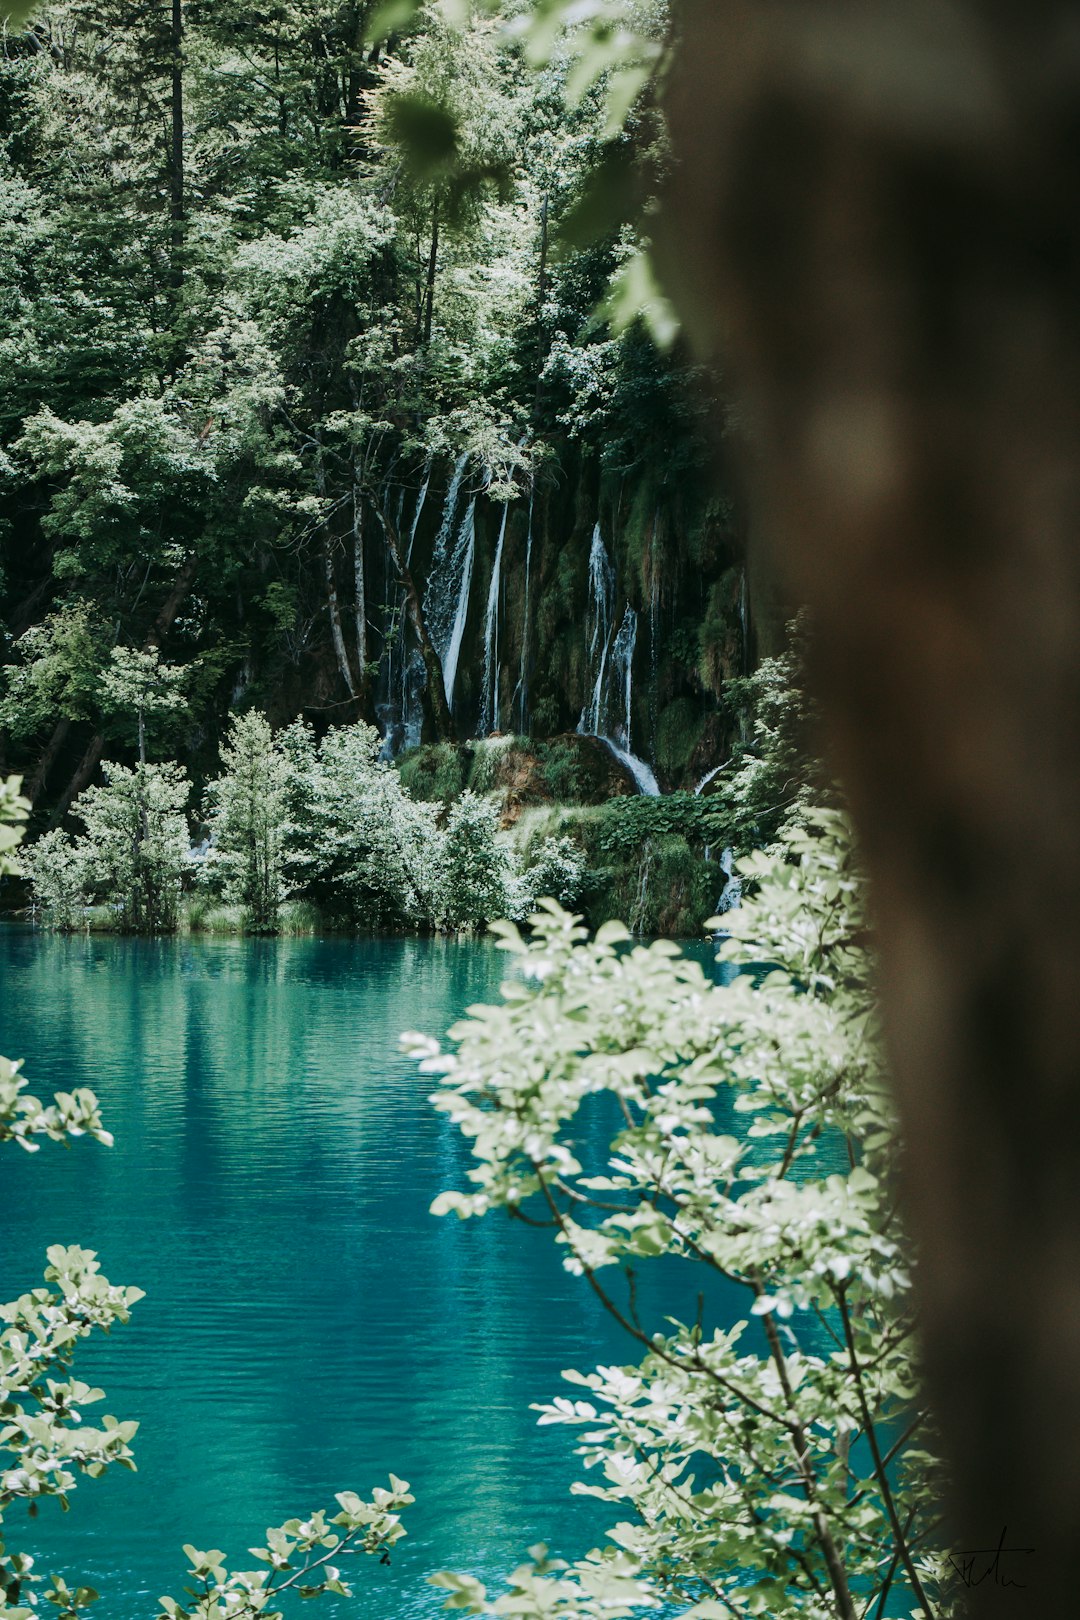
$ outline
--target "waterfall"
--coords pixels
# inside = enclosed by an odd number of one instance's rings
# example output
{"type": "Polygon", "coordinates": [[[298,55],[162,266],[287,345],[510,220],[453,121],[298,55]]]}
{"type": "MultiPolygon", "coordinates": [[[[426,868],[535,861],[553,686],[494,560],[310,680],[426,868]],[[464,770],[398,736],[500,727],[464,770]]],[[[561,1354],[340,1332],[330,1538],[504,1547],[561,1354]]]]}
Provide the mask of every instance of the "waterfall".
{"type": "MultiPolygon", "coordinates": [[[[441,663],[448,708],[452,709],[454,690],[467,619],[475,555],[475,518],[476,496],[472,496],[455,533],[454,524],[467,457],[463,454],[457,461],[447,496],[441,525],[436,541],[424,599],[424,607],[428,630],[441,663]]],[[[490,482],[490,471],[483,482],[490,482]]]]}
{"type": "MultiPolygon", "coordinates": [[[[458,667],[468,614],[468,601],[473,583],[473,563],[476,559],[476,496],[473,496],[462,519],[457,541],[449,558],[449,582],[457,582],[457,602],[454,607],[449,637],[436,639],[436,632],[432,631],[432,642],[436,642],[436,648],[442,668],[442,682],[447,690],[447,708],[453,709],[453,685],[457,679],[458,667]]],[[[449,595],[444,601],[453,601],[453,596],[449,595]]]]}
{"type": "Polygon", "coordinates": [[[614,572],[603,543],[599,521],[593,531],[589,559],[589,589],[586,622],[586,636],[589,665],[593,665],[599,651],[592,696],[583,710],[578,727],[580,733],[601,735],[601,709],[609,644],[614,588],[614,572]]]}
{"type": "Polygon", "coordinates": [[[734,873],[734,854],[731,846],[723,848],[719,863],[726,880],[716,906],[717,914],[722,915],[731,910],[739,908],[741,903],[742,889],[741,879],[734,873]]]}
{"type": "Polygon", "coordinates": [[[614,757],[629,771],[635,782],[639,793],[646,796],[660,796],[660,789],[652,769],[644,760],[618,745],[608,737],[602,736],[598,739],[603,742],[614,757]]]}
{"type": "Polygon", "coordinates": [[[430,572],[435,575],[444,561],[453,530],[460,490],[468,459],[467,453],[463,453],[456,462],[444,505],[443,516],[434,546],[430,572]]]}
{"type": "Polygon", "coordinates": [[[509,506],[506,502],[503,509],[492,572],[485,618],[484,639],[483,694],[478,735],[488,735],[499,730],[499,659],[498,655],[499,607],[503,551],[509,506]]]}
{"type": "Polygon", "coordinates": [[[622,712],[613,720],[610,713],[604,716],[605,723],[604,732],[628,748],[631,736],[633,663],[637,636],[637,613],[628,605],[611,651],[608,703],[622,696],[622,712]]]}
{"type": "Polygon", "coordinates": [[[533,538],[533,521],[534,489],[530,488],[526,545],[524,604],[519,674],[517,685],[514,696],[518,703],[518,730],[526,732],[528,713],[528,663],[529,653],[531,561],[533,538]]]}
{"type": "Polygon", "coordinates": [[[741,671],[745,675],[750,672],[750,626],[748,572],[745,564],[741,571],[739,601],[739,606],[741,671]]]}
{"type": "Polygon", "coordinates": [[[591,695],[582,711],[577,732],[598,737],[630,772],[640,793],[655,796],[660,790],[650,766],[631,752],[633,662],[637,636],[637,613],[628,604],[616,635],[612,638],[615,575],[597,523],[594,529],[589,558],[589,590],[586,623],[586,638],[589,667],[596,669],[591,695]]]}
{"type": "Polygon", "coordinates": [[[700,795],[708,784],[726,767],[722,764],[710,769],[699,781],[694,789],[695,795],[700,795]]]}
{"type": "MultiPolygon", "coordinates": [[[[429,455],[426,461],[421,485],[411,525],[406,555],[406,566],[410,565],[416,536],[421,515],[426,499],[429,487],[432,467],[432,459],[429,455]]],[[[462,457],[458,464],[463,472],[466,458],[462,457]]]]}
{"type": "Polygon", "coordinates": [[[656,759],[658,715],[658,661],[659,639],[659,575],[655,554],[658,511],[654,516],[652,544],[650,563],[651,578],[649,612],[651,680],[649,694],[649,715],[652,758],[656,759]]]}
{"type": "MultiPolygon", "coordinates": [[[[395,589],[392,597],[389,578],[386,595],[394,602],[392,623],[384,639],[375,706],[376,721],[382,734],[381,758],[392,759],[404,750],[418,746],[421,738],[423,714],[423,693],[426,686],[426,673],[418,647],[409,648],[404,594],[395,589]]],[[[410,525],[406,562],[410,562],[421,517],[430,485],[433,458],[427,457],[410,525]]],[[[398,501],[397,526],[401,533],[405,494],[402,489],[398,501]]]]}

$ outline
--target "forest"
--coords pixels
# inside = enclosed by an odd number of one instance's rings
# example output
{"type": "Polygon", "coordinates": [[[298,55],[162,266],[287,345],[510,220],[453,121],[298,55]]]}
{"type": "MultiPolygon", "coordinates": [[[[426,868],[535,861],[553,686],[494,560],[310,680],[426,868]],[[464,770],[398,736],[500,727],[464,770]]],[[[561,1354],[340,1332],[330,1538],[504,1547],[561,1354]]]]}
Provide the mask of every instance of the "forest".
{"type": "Polygon", "coordinates": [[[1075,987],[1080,596],[1075,583],[1074,67],[1065,7],[823,0],[12,0],[0,19],[0,944],[0,1196],[7,1240],[0,1320],[0,1620],[101,1609],[122,1620],[280,1620],[309,1598],[327,1615],[418,1620],[446,1610],[527,1620],[959,1619],[1070,1612],[1080,1519],[1075,987]]]}

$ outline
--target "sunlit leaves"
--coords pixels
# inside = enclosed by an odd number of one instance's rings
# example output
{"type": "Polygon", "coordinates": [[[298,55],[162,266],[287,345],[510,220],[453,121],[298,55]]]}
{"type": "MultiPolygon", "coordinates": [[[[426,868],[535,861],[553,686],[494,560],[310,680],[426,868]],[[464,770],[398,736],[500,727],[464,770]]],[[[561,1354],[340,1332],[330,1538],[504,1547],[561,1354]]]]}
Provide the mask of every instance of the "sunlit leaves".
{"type": "Polygon", "coordinates": [[[576,919],[550,906],[536,916],[529,940],[505,925],[499,932],[514,969],[500,1006],[476,1008],[451,1031],[451,1053],[412,1037],[423,1071],[441,1077],[434,1101],[472,1145],[468,1190],[443,1192],[433,1209],[468,1219],[499,1207],[551,1226],[567,1266],[605,1299],[643,1355],[638,1365],[565,1375],[582,1393],[541,1406],[540,1422],[574,1427],[588,1474],[578,1488],[622,1514],[593,1573],[619,1565],[625,1609],[605,1610],[579,1566],[557,1573],[515,1570],[509,1591],[496,1597],[464,1575],[443,1578],[453,1606],[473,1613],[597,1617],[658,1601],[692,1603],[703,1617],[718,1592],[725,1615],[831,1616],[852,1587],[873,1605],[887,1584],[903,1592],[887,1489],[912,1537],[934,1534],[934,1466],[899,1446],[894,1479],[887,1484],[870,1463],[865,1437],[910,1421],[918,1395],[906,1240],[896,1221],[892,1183],[897,1150],[869,991],[861,887],[843,821],[833,812],[806,812],[781,851],[742,863],[754,898],[723,918],[732,936],[723,953],[745,971],[721,988],[666,940],[627,949],[624,930],[611,926],[589,942],[576,919]],[[636,1279],[640,1267],[658,1256],[697,1268],[705,1294],[661,1327],[638,1314],[636,1279]],[[613,1104],[621,1122],[602,1167],[585,1149],[590,1115],[613,1104]],[[718,1279],[743,1296],[739,1322],[707,1303],[718,1279]]]}

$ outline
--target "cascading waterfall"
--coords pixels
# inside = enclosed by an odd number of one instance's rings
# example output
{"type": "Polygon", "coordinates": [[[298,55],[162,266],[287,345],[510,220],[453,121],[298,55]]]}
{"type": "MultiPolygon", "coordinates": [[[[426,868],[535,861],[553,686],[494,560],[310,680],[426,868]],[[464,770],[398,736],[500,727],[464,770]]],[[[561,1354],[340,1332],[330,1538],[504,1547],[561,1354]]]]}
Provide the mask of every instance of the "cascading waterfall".
{"type": "Polygon", "coordinates": [[[742,674],[748,674],[750,669],[749,624],[749,594],[747,569],[745,565],[741,571],[739,601],[740,643],[740,651],[742,674]]]}
{"type": "MultiPolygon", "coordinates": [[[[456,464],[434,553],[424,600],[424,608],[429,634],[440,660],[448,708],[452,708],[454,690],[467,619],[475,555],[476,532],[475,523],[476,495],[472,496],[455,534],[454,520],[467,458],[462,455],[456,464]]],[[[483,482],[491,481],[489,472],[483,482]]]]}
{"type": "Polygon", "coordinates": [[[723,763],[712,768],[702,776],[696,785],[694,791],[695,795],[700,795],[708,785],[725,767],[723,763]]]}
{"type": "Polygon", "coordinates": [[[609,709],[613,704],[618,712],[618,698],[622,698],[622,713],[604,715],[604,733],[620,745],[628,747],[631,734],[633,665],[637,636],[637,613],[628,605],[611,651],[609,688],[607,694],[609,709]]]}
{"type": "Polygon", "coordinates": [[[589,592],[586,625],[586,635],[590,667],[595,663],[596,673],[591,699],[583,710],[578,727],[579,733],[601,735],[600,717],[611,625],[614,588],[614,572],[603,543],[599,521],[593,531],[589,559],[589,592]]]}
{"type": "Polygon", "coordinates": [[[524,606],[518,683],[513,697],[518,706],[518,730],[524,733],[527,729],[528,711],[528,667],[529,651],[531,562],[533,538],[533,522],[534,490],[530,488],[526,545],[525,568],[524,606]]]}
{"type": "Polygon", "coordinates": [[[722,915],[731,910],[739,908],[741,904],[742,890],[741,879],[734,873],[734,852],[730,846],[726,846],[722,852],[719,863],[726,880],[722,891],[718,899],[716,909],[718,915],[722,915]]]}
{"type": "Polygon", "coordinates": [[[509,507],[507,502],[503,509],[492,572],[485,618],[484,639],[483,694],[478,735],[488,735],[500,729],[499,696],[499,660],[498,649],[499,627],[499,607],[503,551],[509,507]]]}
{"type": "Polygon", "coordinates": [[[591,697],[582,712],[578,727],[579,733],[597,736],[629,771],[641,793],[652,796],[660,794],[656,778],[648,764],[630,751],[632,717],[633,665],[637,634],[637,613],[628,605],[612,643],[614,591],[614,572],[597,523],[593,533],[589,561],[589,593],[586,632],[590,667],[596,668],[591,697]]]}
{"type": "Polygon", "coordinates": [[[651,578],[649,612],[650,650],[650,664],[649,715],[652,757],[656,757],[658,717],[658,696],[659,610],[660,606],[659,575],[655,557],[656,535],[659,516],[658,512],[654,515],[651,566],[651,578]]]}
{"type": "MultiPolygon", "coordinates": [[[[432,459],[429,455],[426,461],[423,476],[411,525],[408,543],[406,551],[406,566],[410,565],[418,527],[430,484],[432,465],[432,459]]],[[[466,458],[462,457],[458,464],[463,472],[466,458]]]]}
{"type": "MultiPolygon", "coordinates": [[[[396,593],[393,623],[385,639],[380,663],[378,696],[375,705],[376,720],[383,737],[381,756],[390,760],[403,750],[418,746],[421,738],[423,714],[422,704],[426,678],[422,657],[417,647],[409,648],[404,593],[396,593]]],[[[411,521],[405,564],[410,563],[417,532],[429,489],[432,469],[432,457],[427,457],[411,521]]],[[[397,522],[399,533],[402,526],[405,494],[402,490],[398,503],[397,522]]],[[[386,596],[391,599],[390,579],[386,596]]]]}

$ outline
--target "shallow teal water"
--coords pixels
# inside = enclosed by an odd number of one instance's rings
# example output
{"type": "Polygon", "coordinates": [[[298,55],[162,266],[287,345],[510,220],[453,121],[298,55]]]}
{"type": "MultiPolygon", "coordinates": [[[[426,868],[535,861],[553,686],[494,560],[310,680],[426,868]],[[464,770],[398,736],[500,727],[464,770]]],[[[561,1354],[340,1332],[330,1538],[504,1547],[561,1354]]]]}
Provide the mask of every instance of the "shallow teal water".
{"type": "MultiPolygon", "coordinates": [[[[129,1326],[80,1348],[77,1373],[106,1387],[107,1410],[142,1423],[135,1443],[139,1472],[80,1483],[67,1517],[52,1503],[8,1538],[103,1592],[102,1617],[147,1617],[158,1594],[182,1594],[185,1540],[241,1555],[267,1525],[331,1502],[337,1489],[367,1491],[393,1470],[410,1480],[418,1500],[390,1567],[364,1560],[351,1605],[323,1599],[317,1611],[392,1620],[443,1612],[424,1575],[447,1566],[496,1582],[538,1539],[573,1557],[597,1542],[612,1510],[568,1491],[578,1471],[570,1430],[537,1427],[528,1403],[566,1392],[559,1370],[637,1358],[583,1284],[565,1275],[547,1235],[495,1216],[468,1224],[427,1214],[436,1191],[463,1183],[469,1155],[451,1126],[427,1104],[430,1086],[397,1049],[401,1029],[441,1034],[471,1002],[496,999],[507,959],[488,945],[436,940],[294,941],[64,939],[0,930],[0,1052],[24,1058],[36,1092],[93,1084],[117,1143],[0,1154],[0,1202],[4,1226],[0,1299],[36,1283],[49,1242],[77,1242],[98,1251],[108,1277],[146,1289],[129,1326]]],[[[642,1314],[693,1312],[675,1278],[643,1275],[642,1314]]]]}

